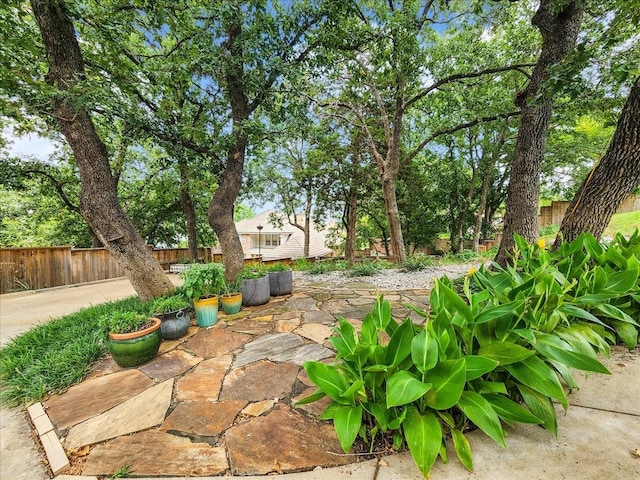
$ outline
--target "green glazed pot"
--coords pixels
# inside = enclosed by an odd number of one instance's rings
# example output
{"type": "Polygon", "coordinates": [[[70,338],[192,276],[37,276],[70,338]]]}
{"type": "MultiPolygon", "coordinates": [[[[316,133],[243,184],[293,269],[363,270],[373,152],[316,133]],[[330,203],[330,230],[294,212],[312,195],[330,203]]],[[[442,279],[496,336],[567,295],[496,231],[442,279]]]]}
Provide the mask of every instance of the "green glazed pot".
{"type": "Polygon", "coordinates": [[[242,293],[233,293],[229,294],[220,296],[220,300],[223,309],[226,314],[235,314],[239,312],[241,308],[242,304],[242,293]]]}
{"type": "Polygon", "coordinates": [[[136,332],[121,334],[110,333],[108,343],[110,352],[116,364],[123,368],[129,368],[141,365],[155,358],[158,352],[162,338],[161,325],[160,319],[156,318],[151,318],[153,325],[145,329],[136,332]]]}
{"type": "Polygon", "coordinates": [[[201,327],[208,327],[213,325],[217,322],[218,312],[218,305],[219,301],[217,296],[213,296],[193,302],[196,316],[197,325],[201,327]]]}

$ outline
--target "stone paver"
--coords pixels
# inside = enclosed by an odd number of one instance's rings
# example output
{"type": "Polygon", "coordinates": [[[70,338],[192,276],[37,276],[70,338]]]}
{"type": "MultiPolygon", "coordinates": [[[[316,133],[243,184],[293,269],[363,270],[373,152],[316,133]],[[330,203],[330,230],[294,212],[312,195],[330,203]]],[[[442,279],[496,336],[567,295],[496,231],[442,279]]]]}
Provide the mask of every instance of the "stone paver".
{"type": "Polygon", "coordinates": [[[160,382],[182,374],[202,361],[201,357],[194,356],[182,350],[173,350],[140,367],[139,370],[155,380],[160,382]]]}
{"type": "Polygon", "coordinates": [[[51,420],[58,430],[64,430],[107,410],[140,393],[153,385],[153,381],[141,372],[137,370],[126,370],[93,379],[71,387],[68,391],[63,394],[53,396],[43,404],[51,420]]]}
{"type": "Polygon", "coordinates": [[[242,320],[238,322],[228,326],[228,330],[240,333],[255,335],[262,335],[272,333],[273,327],[272,323],[266,322],[257,322],[251,318],[246,320],[242,320]]]}
{"type": "Polygon", "coordinates": [[[228,464],[224,447],[213,447],[206,443],[193,443],[190,439],[176,436],[163,432],[151,430],[128,436],[121,437],[98,446],[91,452],[82,471],[83,475],[111,475],[124,465],[130,465],[134,474],[143,474],[147,476],[199,476],[220,475],[228,469],[228,464]]]}
{"type": "Polygon", "coordinates": [[[252,338],[250,335],[239,333],[218,328],[211,328],[207,329],[202,329],[195,335],[185,342],[182,348],[189,351],[202,358],[209,358],[223,355],[242,346],[252,338]]]}
{"type": "Polygon", "coordinates": [[[277,362],[289,362],[301,366],[307,361],[316,361],[335,356],[335,352],[321,345],[315,344],[306,344],[274,355],[270,355],[267,359],[277,362]]]}
{"type": "Polygon", "coordinates": [[[254,402],[250,404],[242,410],[243,414],[252,416],[257,417],[270,410],[276,403],[276,399],[272,399],[268,400],[264,400],[259,402],[254,402]]]}
{"type": "Polygon", "coordinates": [[[92,444],[109,439],[146,429],[161,424],[170,405],[173,387],[173,378],[148,389],[140,394],[126,401],[103,414],[88,420],[71,428],[65,440],[65,447],[70,449],[92,444]]]}
{"type": "Polygon", "coordinates": [[[233,357],[229,355],[209,359],[200,363],[194,370],[178,380],[176,384],[176,398],[180,401],[217,401],[223,379],[231,363],[233,357]]]}
{"type": "Polygon", "coordinates": [[[281,319],[275,321],[275,330],[278,332],[291,332],[300,326],[300,318],[292,318],[290,319],[281,319]]]}
{"type": "Polygon", "coordinates": [[[232,370],[225,378],[220,398],[222,400],[239,400],[258,401],[276,398],[282,398],[290,395],[294,381],[296,380],[299,368],[294,365],[285,363],[278,364],[262,360],[243,367],[232,370]]]}
{"type": "Polygon", "coordinates": [[[324,343],[324,341],[332,335],[333,331],[331,328],[323,324],[315,323],[308,323],[301,326],[293,332],[313,341],[320,344],[324,343]]]}
{"type": "Polygon", "coordinates": [[[287,301],[287,307],[293,310],[297,310],[306,312],[309,311],[315,311],[319,310],[317,302],[314,298],[308,297],[304,297],[296,298],[292,298],[287,301]]]}
{"type": "Polygon", "coordinates": [[[192,402],[183,402],[178,405],[161,426],[161,430],[173,432],[178,432],[205,437],[217,436],[232,425],[239,412],[249,403],[245,400],[237,400],[239,401],[217,402],[200,401],[192,402]]]}
{"type": "Polygon", "coordinates": [[[335,323],[336,319],[332,314],[326,311],[307,311],[303,313],[303,319],[304,323],[318,323],[331,325],[335,323]]]}
{"type": "Polygon", "coordinates": [[[301,345],[303,342],[299,336],[291,333],[274,333],[276,334],[267,335],[260,337],[245,345],[244,352],[237,355],[234,364],[234,368],[246,365],[256,361],[268,358],[268,357],[301,345]]]}
{"type": "Polygon", "coordinates": [[[353,457],[334,455],[342,452],[333,427],[327,423],[321,423],[308,419],[284,406],[280,406],[268,415],[256,418],[228,430],[225,434],[225,441],[229,452],[232,474],[237,475],[257,475],[280,471],[285,472],[318,466],[341,465],[348,463],[353,457]]]}

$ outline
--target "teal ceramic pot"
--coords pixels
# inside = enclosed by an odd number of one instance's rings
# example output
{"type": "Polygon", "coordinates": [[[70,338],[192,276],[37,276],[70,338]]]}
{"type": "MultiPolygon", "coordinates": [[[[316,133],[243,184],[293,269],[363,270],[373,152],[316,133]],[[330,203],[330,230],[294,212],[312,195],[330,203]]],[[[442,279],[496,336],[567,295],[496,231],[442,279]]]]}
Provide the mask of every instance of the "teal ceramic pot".
{"type": "Polygon", "coordinates": [[[201,327],[208,327],[213,325],[217,322],[218,316],[218,304],[219,300],[217,296],[213,296],[193,302],[196,316],[197,325],[201,327]]]}
{"type": "Polygon", "coordinates": [[[233,293],[229,294],[220,296],[220,302],[225,313],[228,314],[234,314],[238,313],[241,309],[242,303],[242,293],[233,293]]]}
{"type": "Polygon", "coordinates": [[[156,358],[162,340],[161,323],[159,318],[151,318],[153,325],[143,330],[135,332],[122,334],[117,334],[111,333],[108,340],[109,350],[114,360],[120,367],[127,368],[136,367],[156,358]]]}
{"type": "Polygon", "coordinates": [[[278,296],[287,295],[291,293],[293,288],[293,277],[292,270],[286,270],[284,271],[269,272],[268,274],[270,286],[270,296],[278,296]]]}
{"type": "Polygon", "coordinates": [[[182,337],[187,331],[191,323],[190,317],[188,313],[188,307],[183,308],[183,309],[171,312],[163,313],[154,313],[155,317],[160,318],[161,322],[162,339],[173,340],[182,337]]]}
{"type": "Polygon", "coordinates": [[[254,306],[266,304],[270,298],[270,284],[268,275],[259,278],[242,280],[240,287],[240,291],[242,294],[242,305],[247,306],[254,306]]]}

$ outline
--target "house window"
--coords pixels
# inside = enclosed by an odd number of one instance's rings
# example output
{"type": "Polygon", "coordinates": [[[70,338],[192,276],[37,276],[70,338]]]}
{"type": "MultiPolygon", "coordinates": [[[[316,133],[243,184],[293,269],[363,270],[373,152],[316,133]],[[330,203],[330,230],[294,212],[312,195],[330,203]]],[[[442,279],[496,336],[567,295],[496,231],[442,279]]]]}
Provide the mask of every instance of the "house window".
{"type": "Polygon", "coordinates": [[[276,247],[280,245],[281,244],[280,235],[278,234],[268,234],[268,233],[262,235],[263,246],[266,247],[276,247]]]}

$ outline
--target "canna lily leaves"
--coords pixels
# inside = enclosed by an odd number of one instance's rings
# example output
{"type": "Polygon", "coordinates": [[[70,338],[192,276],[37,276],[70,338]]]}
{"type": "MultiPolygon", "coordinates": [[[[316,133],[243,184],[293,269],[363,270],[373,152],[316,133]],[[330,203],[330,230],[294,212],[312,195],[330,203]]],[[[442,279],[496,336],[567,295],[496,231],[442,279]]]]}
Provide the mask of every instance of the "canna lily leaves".
{"type": "Polygon", "coordinates": [[[466,380],[469,381],[476,379],[487,373],[492,371],[500,364],[497,360],[475,355],[468,355],[465,357],[466,363],[466,380]]]}
{"type": "Polygon", "coordinates": [[[491,405],[499,417],[503,418],[504,420],[508,421],[532,424],[540,424],[544,422],[541,419],[534,415],[517,403],[502,395],[494,394],[484,394],[483,396],[491,405]]]}
{"type": "Polygon", "coordinates": [[[501,365],[508,365],[522,361],[536,354],[535,351],[526,348],[518,344],[506,342],[494,342],[489,344],[484,345],[479,349],[478,354],[483,357],[495,360],[501,365]]]}
{"type": "Polygon", "coordinates": [[[437,364],[438,358],[438,343],[434,336],[429,333],[427,329],[423,329],[418,335],[414,337],[411,343],[411,354],[413,362],[417,369],[422,373],[423,373],[433,368],[437,364]]]}
{"type": "Polygon", "coordinates": [[[361,404],[355,407],[351,406],[342,405],[333,411],[333,417],[334,427],[342,448],[346,453],[350,449],[360,429],[362,420],[362,414],[363,410],[361,404]]]}
{"type": "Polygon", "coordinates": [[[424,383],[414,377],[407,371],[401,370],[392,375],[387,381],[386,387],[386,400],[387,408],[404,405],[408,404],[422,397],[433,386],[429,383],[424,383]]]}
{"type": "Polygon", "coordinates": [[[515,379],[539,393],[558,400],[565,410],[569,407],[566,395],[555,371],[542,360],[534,356],[517,363],[505,366],[507,370],[515,379]]]}
{"type": "Polygon", "coordinates": [[[413,324],[411,320],[407,319],[396,329],[391,337],[387,346],[385,357],[385,364],[392,368],[398,366],[403,360],[409,356],[411,352],[412,340],[414,336],[413,324]]]}
{"type": "Polygon", "coordinates": [[[466,363],[464,358],[456,360],[446,360],[441,362],[433,369],[428,372],[426,379],[431,383],[432,387],[425,395],[426,404],[432,408],[438,410],[445,410],[454,406],[458,401],[464,389],[466,381],[466,363]]]}
{"type": "Polygon", "coordinates": [[[492,439],[502,446],[506,448],[506,444],[504,438],[504,433],[498,415],[489,402],[481,395],[472,391],[466,391],[462,393],[457,405],[469,419],[492,439]]]}
{"type": "Polygon", "coordinates": [[[306,362],[303,366],[311,381],[316,385],[332,399],[340,404],[350,404],[349,400],[345,399],[342,395],[348,390],[350,386],[342,374],[335,368],[328,365],[317,362],[306,362]]]}
{"type": "Polygon", "coordinates": [[[440,422],[434,413],[430,411],[420,414],[416,407],[411,406],[407,408],[407,415],[406,420],[403,424],[405,436],[412,456],[423,475],[426,477],[436,460],[442,444],[442,431],[440,422]]]}
{"type": "Polygon", "coordinates": [[[473,469],[473,461],[472,456],[471,447],[468,440],[462,431],[454,428],[451,432],[455,451],[458,458],[467,470],[472,471],[473,469]]]}

